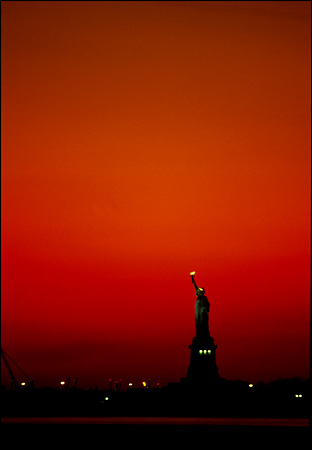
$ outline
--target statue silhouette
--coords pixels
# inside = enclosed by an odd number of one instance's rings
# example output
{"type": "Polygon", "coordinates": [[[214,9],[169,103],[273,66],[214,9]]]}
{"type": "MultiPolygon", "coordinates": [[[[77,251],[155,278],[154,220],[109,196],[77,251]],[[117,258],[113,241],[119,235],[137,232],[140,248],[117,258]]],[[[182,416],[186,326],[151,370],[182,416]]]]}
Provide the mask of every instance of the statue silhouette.
{"type": "Polygon", "coordinates": [[[204,294],[205,294],[205,290],[203,288],[199,288],[196,284],[194,279],[194,275],[191,275],[192,281],[194,285],[197,298],[195,304],[195,316],[196,336],[199,337],[208,336],[209,334],[208,318],[210,306],[210,304],[207,298],[204,294]]]}
{"type": "Polygon", "coordinates": [[[196,336],[192,339],[192,343],[189,347],[191,351],[190,358],[190,362],[187,374],[187,380],[194,386],[201,388],[209,386],[209,383],[215,381],[219,378],[218,369],[216,362],[216,351],[217,345],[215,345],[213,337],[210,335],[208,322],[209,316],[210,304],[205,294],[205,289],[198,287],[194,279],[195,272],[190,273],[195,290],[196,295],[195,310],[195,316],[196,336]]]}

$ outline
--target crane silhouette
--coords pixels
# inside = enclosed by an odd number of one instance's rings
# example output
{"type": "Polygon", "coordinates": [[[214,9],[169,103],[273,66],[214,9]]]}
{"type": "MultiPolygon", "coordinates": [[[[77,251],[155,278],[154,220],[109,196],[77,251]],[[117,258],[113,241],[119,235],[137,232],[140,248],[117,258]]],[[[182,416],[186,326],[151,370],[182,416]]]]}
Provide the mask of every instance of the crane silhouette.
{"type": "Polygon", "coordinates": [[[14,388],[12,387],[14,386],[17,391],[21,391],[21,386],[18,382],[10,365],[8,359],[12,362],[17,369],[25,376],[28,381],[24,384],[28,386],[26,387],[30,387],[33,385],[34,381],[31,377],[28,376],[25,372],[10,356],[10,355],[1,348],[1,355],[4,361],[6,367],[10,375],[11,379],[11,384],[10,389],[14,388]]]}

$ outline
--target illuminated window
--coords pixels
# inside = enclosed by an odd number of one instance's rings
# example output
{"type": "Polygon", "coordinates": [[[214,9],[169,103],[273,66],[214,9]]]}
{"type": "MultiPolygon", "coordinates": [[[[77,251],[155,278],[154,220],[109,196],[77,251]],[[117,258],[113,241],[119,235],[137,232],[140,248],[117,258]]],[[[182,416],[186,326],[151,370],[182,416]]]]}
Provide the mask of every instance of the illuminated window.
{"type": "Polygon", "coordinates": [[[203,352],[203,350],[199,350],[199,354],[202,354],[203,352]]]}
{"type": "Polygon", "coordinates": [[[208,350],[208,354],[211,354],[211,350],[208,350]]]}
{"type": "Polygon", "coordinates": [[[205,355],[207,352],[207,350],[202,351],[204,352],[205,355]]]}

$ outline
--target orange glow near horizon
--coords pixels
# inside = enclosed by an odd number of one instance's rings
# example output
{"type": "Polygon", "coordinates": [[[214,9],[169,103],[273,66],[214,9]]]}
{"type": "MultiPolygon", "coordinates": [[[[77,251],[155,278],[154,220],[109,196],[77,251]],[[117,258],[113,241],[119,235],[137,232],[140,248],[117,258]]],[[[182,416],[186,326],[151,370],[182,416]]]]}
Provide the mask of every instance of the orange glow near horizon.
{"type": "Polygon", "coordinates": [[[196,268],[196,281],[203,286],[210,303],[209,327],[218,347],[216,357],[221,377],[259,380],[308,375],[310,272],[310,140],[310,76],[310,2],[36,2],[2,1],[2,346],[40,385],[67,376],[80,377],[82,383],[106,385],[109,378],[132,380],[153,379],[165,384],[185,376],[189,360],[189,345],[194,335],[194,311],[195,293],[190,278],[190,268],[196,268]]]}

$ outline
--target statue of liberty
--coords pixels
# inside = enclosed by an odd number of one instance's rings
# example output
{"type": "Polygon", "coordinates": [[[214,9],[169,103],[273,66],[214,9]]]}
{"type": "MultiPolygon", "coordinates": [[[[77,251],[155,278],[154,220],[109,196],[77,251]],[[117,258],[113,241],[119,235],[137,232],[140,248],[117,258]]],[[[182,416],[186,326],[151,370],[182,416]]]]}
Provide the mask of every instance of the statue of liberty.
{"type": "Polygon", "coordinates": [[[194,284],[197,299],[195,303],[195,316],[196,336],[199,337],[209,336],[208,316],[209,314],[210,304],[205,294],[205,290],[202,288],[197,286],[195,280],[194,281],[195,272],[191,272],[192,283],[194,284]]]}
{"type": "Polygon", "coordinates": [[[215,345],[213,337],[210,335],[208,322],[210,306],[209,302],[205,294],[205,290],[197,285],[194,279],[195,275],[195,272],[190,272],[192,282],[195,288],[196,297],[195,308],[195,316],[196,336],[192,339],[192,343],[189,347],[191,351],[190,358],[190,362],[187,374],[187,381],[195,387],[202,389],[209,386],[210,384],[219,379],[218,368],[216,364],[216,353],[217,345],[215,345]]]}

